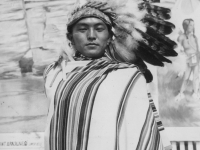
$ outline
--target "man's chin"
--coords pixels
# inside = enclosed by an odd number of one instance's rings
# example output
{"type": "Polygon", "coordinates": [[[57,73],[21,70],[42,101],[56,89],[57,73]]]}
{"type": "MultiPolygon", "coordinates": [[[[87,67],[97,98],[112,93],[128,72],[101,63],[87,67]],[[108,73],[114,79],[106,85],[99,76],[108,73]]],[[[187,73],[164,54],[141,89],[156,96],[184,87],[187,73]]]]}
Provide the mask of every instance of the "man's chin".
{"type": "Polygon", "coordinates": [[[86,57],[93,58],[97,58],[95,59],[101,58],[104,54],[105,53],[100,53],[93,52],[85,54],[86,57]]]}

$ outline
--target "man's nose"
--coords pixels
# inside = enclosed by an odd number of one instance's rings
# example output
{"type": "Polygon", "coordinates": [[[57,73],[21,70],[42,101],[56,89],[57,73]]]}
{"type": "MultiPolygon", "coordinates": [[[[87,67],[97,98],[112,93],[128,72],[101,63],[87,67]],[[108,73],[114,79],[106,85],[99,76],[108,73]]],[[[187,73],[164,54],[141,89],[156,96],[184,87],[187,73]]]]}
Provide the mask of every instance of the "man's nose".
{"type": "Polygon", "coordinates": [[[95,32],[94,29],[90,29],[88,32],[88,40],[95,40],[96,38],[95,32]]]}

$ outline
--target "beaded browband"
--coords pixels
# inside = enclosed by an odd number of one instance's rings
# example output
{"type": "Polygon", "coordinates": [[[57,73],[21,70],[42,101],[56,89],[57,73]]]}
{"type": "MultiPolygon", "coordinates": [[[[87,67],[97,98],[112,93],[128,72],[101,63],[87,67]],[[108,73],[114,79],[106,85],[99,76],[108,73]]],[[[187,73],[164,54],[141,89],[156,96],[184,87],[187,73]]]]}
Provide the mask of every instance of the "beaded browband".
{"type": "Polygon", "coordinates": [[[104,23],[110,26],[114,25],[113,24],[113,22],[116,18],[116,14],[113,12],[111,7],[107,7],[106,4],[107,3],[96,3],[96,6],[95,3],[90,3],[90,2],[80,7],[79,7],[72,12],[70,17],[69,18],[67,27],[69,32],[69,29],[73,24],[77,22],[81,19],[89,17],[95,17],[102,20],[104,23]]]}

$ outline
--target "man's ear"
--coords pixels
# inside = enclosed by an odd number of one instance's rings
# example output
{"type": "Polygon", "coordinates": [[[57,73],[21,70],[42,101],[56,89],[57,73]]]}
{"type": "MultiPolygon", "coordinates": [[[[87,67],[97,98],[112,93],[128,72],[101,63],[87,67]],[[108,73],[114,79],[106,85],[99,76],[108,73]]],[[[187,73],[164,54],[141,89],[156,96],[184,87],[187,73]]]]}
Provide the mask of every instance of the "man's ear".
{"type": "Polygon", "coordinates": [[[108,39],[108,43],[110,43],[112,39],[111,35],[108,39]]]}
{"type": "Polygon", "coordinates": [[[72,34],[71,33],[67,33],[67,38],[70,42],[71,40],[72,45],[74,43],[72,34]]]}

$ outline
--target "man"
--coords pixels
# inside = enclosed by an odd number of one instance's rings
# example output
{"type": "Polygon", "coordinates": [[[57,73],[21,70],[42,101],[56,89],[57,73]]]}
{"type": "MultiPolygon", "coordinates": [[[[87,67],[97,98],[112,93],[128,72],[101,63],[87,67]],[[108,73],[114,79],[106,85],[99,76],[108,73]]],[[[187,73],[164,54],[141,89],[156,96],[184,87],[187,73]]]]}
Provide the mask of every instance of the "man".
{"type": "MultiPolygon", "coordinates": [[[[138,31],[135,30],[131,31],[120,23],[120,16],[112,12],[113,9],[105,3],[99,2],[90,2],[78,8],[72,13],[67,27],[68,31],[67,36],[70,42],[71,47],[76,54],[72,56],[75,61],[69,62],[62,57],[56,62],[47,67],[44,73],[45,83],[45,88],[47,96],[51,101],[47,122],[47,126],[45,134],[45,150],[107,150],[116,149],[131,150],[135,149],[140,150],[146,149],[151,150],[162,150],[163,148],[160,132],[163,129],[161,121],[157,120],[156,111],[152,101],[150,104],[147,96],[146,83],[144,76],[132,62],[137,62],[135,53],[129,50],[137,46],[137,40],[142,39],[139,33],[144,34],[142,32],[144,25],[138,21],[132,20],[142,26],[130,24],[131,27],[138,26],[138,31]],[[113,30],[114,25],[116,30],[113,30]]],[[[131,12],[126,15],[130,20],[134,16],[131,12]]],[[[163,63],[159,59],[158,63],[163,63]]],[[[165,145],[166,149],[170,148],[165,145]]],[[[145,71],[147,68],[143,68],[145,71]]]]}

